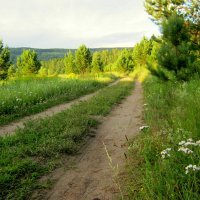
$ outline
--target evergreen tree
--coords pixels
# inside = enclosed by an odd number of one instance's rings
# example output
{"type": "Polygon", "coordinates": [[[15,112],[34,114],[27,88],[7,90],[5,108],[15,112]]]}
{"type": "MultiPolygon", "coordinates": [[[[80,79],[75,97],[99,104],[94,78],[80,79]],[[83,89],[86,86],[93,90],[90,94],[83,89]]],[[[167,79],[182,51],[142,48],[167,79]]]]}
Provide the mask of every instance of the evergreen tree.
{"type": "Polygon", "coordinates": [[[103,70],[103,64],[100,53],[99,52],[95,52],[92,57],[92,70],[90,70],[94,73],[102,72],[103,70]]]}
{"type": "Polygon", "coordinates": [[[101,57],[103,64],[103,66],[107,66],[109,63],[109,51],[108,50],[104,50],[100,52],[101,57]]]}
{"type": "Polygon", "coordinates": [[[151,15],[151,19],[156,23],[160,25],[162,25],[163,20],[169,19],[172,15],[176,14],[184,18],[185,23],[190,34],[190,38],[193,42],[195,46],[194,48],[198,49],[200,44],[200,19],[199,15],[200,11],[199,0],[145,0],[145,7],[148,14],[151,15]]]}
{"type": "Polygon", "coordinates": [[[3,43],[0,39],[0,80],[2,79],[6,79],[8,74],[8,70],[11,64],[10,59],[10,52],[8,48],[9,47],[5,47],[4,49],[3,43]]]}
{"type": "Polygon", "coordinates": [[[70,50],[67,54],[67,56],[65,56],[63,61],[64,63],[65,69],[65,73],[69,74],[70,73],[75,73],[76,72],[75,67],[74,57],[71,51],[70,50]]]}
{"type": "Polygon", "coordinates": [[[16,73],[16,69],[14,65],[11,65],[8,70],[8,77],[14,77],[16,73]]]}
{"type": "Polygon", "coordinates": [[[133,60],[131,54],[127,49],[123,49],[121,52],[121,54],[117,60],[116,64],[117,66],[117,70],[121,72],[125,72],[132,71],[134,65],[133,64],[133,60]]]}
{"type": "Polygon", "coordinates": [[[40,68],[41,66],[41,64],[38,59],[37,56],[36,52],[33,50],[34,51],[28,50],[24,50],[21,55],[17,58],[17,69],[19,74],[22,75],[27,75],[36,74],[40,68]]]}
{"type": "Polygon", "coordinates": [[[133,50],[133,53],[134,65],[139,66],[145,66],[147,62],[147,58],[149,54],[150,56],[152,46],[150,41],[146,38],[144,37],[141,41],[140,43],[136,44],[133,50]]]}
{"type": "Polygon", "coordinates": [[[152,16],[152,19],[155,23],[160,24],[161,24],[163,20],[169,18],[173,13],[177,13],[179,8],[185,3],[188,1],[186,0],[145,0],[145,7],[148,14],[152,16]]]}
{"type": "Polygon", "coordinates": [[[184,18],[179,16],[175,14],[168,19],[169,20],[165,20],[162,24],[162,28],[163,38],[164,42],[162,44],[158,54],[158,63],[163,67],[169,70],[174,72],[177,78],[186,80],[188,77],[192,72],[193,64],[195,60],[195,57],[191,50],[192,50],[192,47],[189,39],[189,35],[188,30],[184,22],[184,18]]]}
{"type": "Polygon", "coordinates": [[[78,73],[83,73],[88,72],[90,71],[91,63],[91,53],[89,49],[84,45],[81,45],[78,49],[75,54],[75,62],[78,73]]]}

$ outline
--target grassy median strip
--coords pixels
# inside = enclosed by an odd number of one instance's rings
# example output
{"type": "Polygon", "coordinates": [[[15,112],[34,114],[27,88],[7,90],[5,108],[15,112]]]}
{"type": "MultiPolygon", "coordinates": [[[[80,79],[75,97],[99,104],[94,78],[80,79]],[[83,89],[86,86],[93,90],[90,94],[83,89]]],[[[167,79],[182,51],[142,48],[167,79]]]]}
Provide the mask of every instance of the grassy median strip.
{"type": "Polygon", "coordinates": [[[107,85],[117,78],[117,77],[111,74],[107,74],[103,75],[99,75],[99,77],[89,77],[61,78],[57,77],[47,78],[28,78],[19,80],[11,81],[7,84],[0,87],[0,125],[6,124],[18,118],[32,114],[40,112],[46,109],[59,104],[73,100],[82,96],[93,92],[107,85]]]}
{"type": "Polygon", "coordinates": [[[129,161],[128,166],[129,174],[127,188],[129,199],[147,199],[151,200],[160,199],[168,199],[172,200],[183,199],[190,199],[194,200],[199,199],[200,189],[200,115],[200,80],[194,80],[187,82],[164,82],[154,78],[149,78],[144,84],[144,95],[145,99],[144,114],[145,125],[149,125],[149,129],[144,129],[138,137],[131,142],[129,148],[129,161]]]}
{"type": "Polygon", "coordinates": [[[31,192],[35,188],[39,187],[37,181],[41,176],[55,168],[54,163],[55,160],[59,160],[63,154],[74,154],[79,150],[89,132],[91,127],[95,127],[99,123],[96,116],[103,116],[108,114],[114,105],[120,102],[124,97],[128,95],[133,87],[133,81],[129,80],[124,80],[111,87],[102,89],[99,94],[87,101],[74,106],[70,109],[42,120],[34,121],[27,123],[24,129],[19,129],[14,136],[0,137],[0,198],[5,199],[25,199],[31,192]]]}

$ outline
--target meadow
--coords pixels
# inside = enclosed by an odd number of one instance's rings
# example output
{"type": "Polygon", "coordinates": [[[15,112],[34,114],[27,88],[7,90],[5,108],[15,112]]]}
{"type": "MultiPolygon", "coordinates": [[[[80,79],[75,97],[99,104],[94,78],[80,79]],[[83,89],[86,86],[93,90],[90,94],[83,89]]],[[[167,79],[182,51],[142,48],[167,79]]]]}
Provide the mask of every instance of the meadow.
{"type": "Polygon", "coordinates": [[[57,167],[63,158],[63,156],[76,154],[76,153],[90,136],[91,132],[91,128],[95,128],[100,123],[98,118],[107,115],[116,104],[120,102],[123,98],[129,94],[134,85],[132,80],[124,80],[113,86],[102,89],[96,96],[89,100],[73,106],[69,109],[54,116],[39,120],[31,121],[26,124],[24,129],[18,129],[13,136],[0,137],[0,197],[3,199],[25,199],[29,197],[34,189],[43,189],[51,185],[48,181],[38,182],[38,179],[42,176],[48,173],[57,167]]]}
{"type": "Polygon", "coordinates": [[[18,118],[35,113],[40,112],[48,108],[61,103],[70,101],[79,97],[95,91],[107,85],[113,81],[118,77],[114,76],[116,75],[108,74],[96,75],[64,77],[36,78],[22,78],[8,81],[0,86],[0,125],[6,124],[18,118]]]}
{"type": "Polygon", "coordinates": [[[187,82],[180,82],[174,81],[164,82],[154,77],[150,77],[144,83],[144,124],[148,127],[143,129],[137,137],[129,143],[129,160],[127,166],[128,175],[126,191],[130,199],[147,199],[151,200],[160,199],[190,199],[194,200],[199,199],[200,187],[199,189],[200,171],[200,142],[199,138],[200,122],[200,81],[195,79],[187,82]]]}

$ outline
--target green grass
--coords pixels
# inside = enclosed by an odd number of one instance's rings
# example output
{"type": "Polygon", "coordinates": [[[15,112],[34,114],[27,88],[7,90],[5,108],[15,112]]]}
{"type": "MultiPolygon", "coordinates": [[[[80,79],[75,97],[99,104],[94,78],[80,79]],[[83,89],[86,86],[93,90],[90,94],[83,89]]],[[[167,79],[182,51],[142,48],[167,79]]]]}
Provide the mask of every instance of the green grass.
{"type": "Polygon", "coordinates": [[[18,80],[11,81],[4,85],[0,87],[0,125],[6,124],[18,118],[35,113],[37,113],[55,105],[75,99],[81,96],[95,91],[105,86],[116,78],[115,76],[104,75],[104,76],[97,77],[69,78],[35,78],[29,78],[18,80]]]}
{"type": "Polygon", "coordinates": [[[144,83],[144,95],[146,106],[144,106],[144,123],[150,126],[149,130],[144,131],[135,139],[129,144],[129,154],[128,169],[129,175],[127,182],[126,192],[128,193],[128,199],[146,199],[150,200],[163,199],[168,199],[172,200],[183,199],[194,200],[199,199],[200,189],[200,169],[194,171],[190,169],[188,173],[186,173],[186,167],[191,164],[200,167],[200,146],[196,143],[200,138],[200,80],[193,80],[189,82],[163,82],[151,77],[149,80],[144,83]],[[182,147],[187,148],[178,143],[192,138],[193,142],[187,146],[193,153],[188,154],[178,150],[182,147]],[[168,151],[169,155],[165,154],[165,158],[162,158],[161,152],[168,148],[172,149],[168,151]]]}
{"type": "Polygon", "coordinates": [[[128,95],[133,87],[133,81],[125,81],[117,84],[117,85],[107,88],[102,89],[99,94],[88,101],[80,103],[65,111],[50,117],[38,121],[34,121],[27,123],[24,129],[19,129],[14,136],[0,137],[0,199],[26,199],[34,189],[42,186],[38,184],[38,179],[43,175],[49,172],[55,168],[55,163],[59,162],[63,155],[75,154],[84,143],[89,133],[91,127],[96,127],[98,123],[96,116],[103,116],[108,114],[114,105],[120,102],[124,97],[128,95]]]}

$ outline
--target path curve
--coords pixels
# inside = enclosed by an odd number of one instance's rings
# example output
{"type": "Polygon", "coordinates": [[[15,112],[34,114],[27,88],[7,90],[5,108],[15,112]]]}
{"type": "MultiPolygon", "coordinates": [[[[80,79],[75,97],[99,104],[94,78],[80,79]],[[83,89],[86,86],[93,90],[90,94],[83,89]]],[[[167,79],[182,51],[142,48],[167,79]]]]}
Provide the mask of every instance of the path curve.
{"type": "MultiPolygon", "coordinates": [[[[115,175],[117,165],[120,169],[124,167],[125,159],[124,153],[127,149],[126,145],[126,138],[131,138],[138,133],[139,128],[142,123],[142,88],[141,83],[136,82],[134,91],[106,117],[104,119],[102,124],[97,128],[96,138],[91,139],[91,140],[81,154],[75,159],[75,169],[60,169],[51,176],[56,178],[57,180],[52,190],[47,193],[42,199],[55,200],[109,200],[116,199],[119,194],[119,189],[116,183],[115,175]],[[110,165],[108,154],[110,157],[110,162],[112,159],[112,168],[110,165]],[[115,170],[113,170],[114,166],[115,170]]],[[[118,174],[118,178],[120,178],[120,174],[118,174]]]]}
{"type": "MultiPolygon", "coordinates": [[[[40,119],[52,116],[55,114],[56,114],[70,108],[71,106],[80,102],[81,101],[85,101],[91,98],[97,94],[98,94],[101,89],[99,89],[99,90],[93,93],[91,93],[87,95],[85,95],[79,98],[66,103],[61,104],[57,105],[45,110],[45,111],[22,118],[18,120],[16,120],[6,125],[0,126],[0,136],[11,135],[15,132],[16,129],[25,127],[24,126],[24,123],[31,120],[40,119]]],[[[117,84],[121,79],[119,79],[114,82],[108,85],[107,87],[110,87],[117,84]]]]}

